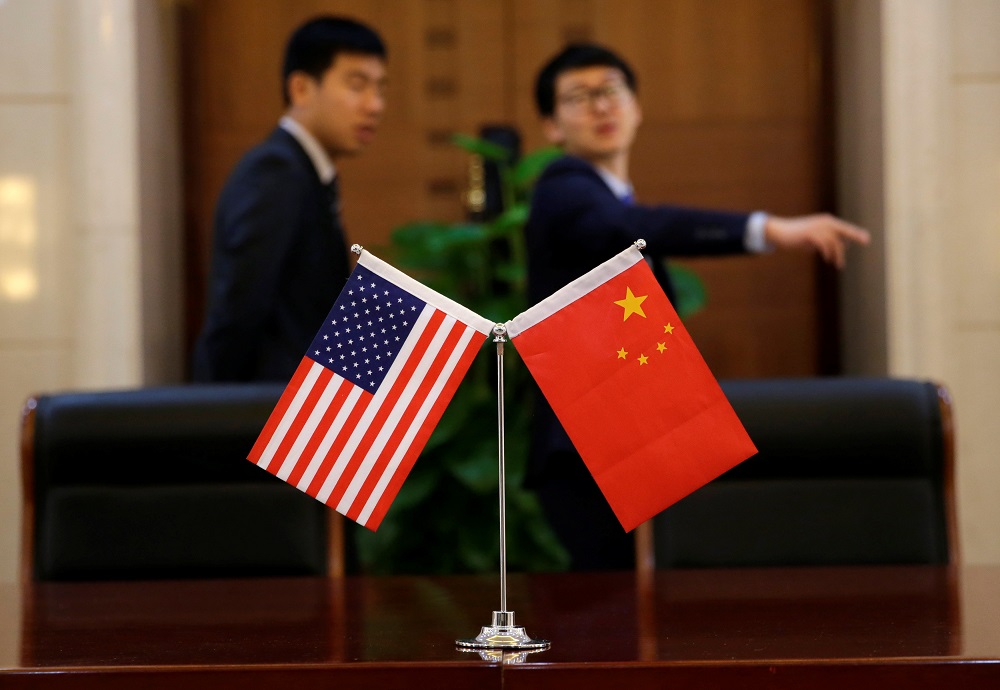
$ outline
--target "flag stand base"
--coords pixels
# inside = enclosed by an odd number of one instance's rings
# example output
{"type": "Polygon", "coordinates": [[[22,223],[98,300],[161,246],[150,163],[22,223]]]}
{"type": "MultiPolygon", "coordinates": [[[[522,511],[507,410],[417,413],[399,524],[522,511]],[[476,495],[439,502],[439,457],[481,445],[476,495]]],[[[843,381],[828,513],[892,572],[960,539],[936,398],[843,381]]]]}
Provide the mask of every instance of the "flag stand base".
{"type": "Polygon", "coordinates": [[[474,638],[460,639],[456,640],[457,647],[463,651],[498,650],[509,650],[542,651],[548,649],[551,643],[547,640],[533,639],[528,636],[524,627],[514,625],[514,611],[493,611],[491,625],[482,627],[480,634],[474,638]]]}
{"type": "Polygon", "coordinates": [[[482,627],[480,634],[474,638],[456,639],[456,648],[460,651],[478,651],[484,660],[517,663],[523,662],[527,654],[547,650],[550,646],[550,641],[530,638],[523,627],[515,625],[514,612],[507,609],[506,560],[506,500],[505,495],[506,479],[505,475],[503,346],[506,341],[506,327],[502,324],[496,324],[493,329],[497,355],[498,435],[500,570],[500,583],[501,587],[500,610],[493,610],[490,625],[482,627]]]}

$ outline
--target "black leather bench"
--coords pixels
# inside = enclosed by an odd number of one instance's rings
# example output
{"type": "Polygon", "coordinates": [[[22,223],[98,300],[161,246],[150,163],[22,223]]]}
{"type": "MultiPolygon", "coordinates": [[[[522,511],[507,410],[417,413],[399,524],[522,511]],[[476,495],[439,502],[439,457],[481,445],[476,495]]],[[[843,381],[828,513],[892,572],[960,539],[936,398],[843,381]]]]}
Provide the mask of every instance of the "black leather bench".
{"type": "Polygon", "coordinates": [[[637,536],[639,566],[688,567],[863,564],[948,563],[956,560],[956,528],[953,480],[954,448],[950,400],[946,390],[933,382],[884,378],[817,378],[807,379],[722,381],[721,386],[760,452],[651,520],[652,537],[643,528],[637,536]]]}
{"type": "Polygon", "coordinates": [[[130,390],[42,395],[29,399],[24,408],[22,431],[22,464],[24,509],[23,578],[36,580],[69,580],[320,575],[343,570],[342,526],[335,512],[245,460],[284,386],[277,384],[241,385],[187,385],[130,390]]]}

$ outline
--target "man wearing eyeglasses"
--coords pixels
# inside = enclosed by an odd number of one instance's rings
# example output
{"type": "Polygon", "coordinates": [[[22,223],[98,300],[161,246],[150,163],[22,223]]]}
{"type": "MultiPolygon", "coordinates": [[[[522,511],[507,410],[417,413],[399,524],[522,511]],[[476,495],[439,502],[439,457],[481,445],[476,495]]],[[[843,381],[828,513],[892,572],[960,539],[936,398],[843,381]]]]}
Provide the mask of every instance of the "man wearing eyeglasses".
{"type": "MultiPolygon", "coordinates": [[[[848,245],[869,243],[867,231],[828,214],[784,218],[760,212],[740,213],[634,203],[629,175],[629,154],[643,114],[636,99],[636,79],[630,66],[612,51],[594,44],[573,44],[552,58],[540,71],[534,94],[546,137],[566,154],[549,165],[537,181],[525,230],[528,254],[528,288],[530,303],[536,303],[619,252],[640,237],[648,242],[646,252],[653,260],[673,256],[699,256],[787,250],[818,251],[826,261],[842,268],[848,245]]],[[[556,532],[569,550],[573,569],[626,568],[633,564],[632,540],[623,531],[547,403],[539,397],[529,477],[556,532]]],[[[654,260],[652,270],[672,301],[676,297],[662,261],[654,260]]]]}

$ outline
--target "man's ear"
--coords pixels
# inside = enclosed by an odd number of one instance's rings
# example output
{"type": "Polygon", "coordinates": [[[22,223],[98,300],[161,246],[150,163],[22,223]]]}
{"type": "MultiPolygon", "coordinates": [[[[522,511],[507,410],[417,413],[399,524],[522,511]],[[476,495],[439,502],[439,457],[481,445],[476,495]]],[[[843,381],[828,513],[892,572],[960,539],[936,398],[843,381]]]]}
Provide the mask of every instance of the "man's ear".
{"type": "Polygon", "coordinates": [[[313,92],[315,91],[316,83],[312,76],[303,71],[294,71],[288,76],[287,83],[287,90],[289,97],[289,104],[292,106],[298,106],[308,102],[313,92]]]}
{"type": "Polygon", "coordinates": [[[565,136],[563,130],[554,117],[551,116],[542,118],[542,126],[544,135],[549,142],[554,145],[561,146],[565,140],[565,136]]]}

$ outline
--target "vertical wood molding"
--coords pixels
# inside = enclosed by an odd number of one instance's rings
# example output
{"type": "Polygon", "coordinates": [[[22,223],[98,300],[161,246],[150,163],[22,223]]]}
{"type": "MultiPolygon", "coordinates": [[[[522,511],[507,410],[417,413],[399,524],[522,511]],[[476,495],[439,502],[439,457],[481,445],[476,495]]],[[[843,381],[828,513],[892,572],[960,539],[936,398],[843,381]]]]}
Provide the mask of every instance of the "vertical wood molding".
{"type": "Polygon", "coordinates": [[[841,278],[841,335],[844,373],[852,375],[883,376],[888,372],[886,306],[886,257],[883,124],[881,27],[882,21],[880,4],[864,0],[838,0],[834,3],[836,56],[837,150],[837,184],[838,214],[872,231],[873,241],[866,249],[852,251],[841,278]]]}
{"type": "Polygon", "coordinates": [[[145,385],[179,382],[184,378],[182,311],[183,291],[181,184],[177,74],[177,9],[172,2],[141,2],[136,4],[137,85],[136,98],[138,174],[138,234],[140,239],[141,285],[142,379],[145,385]]]}

